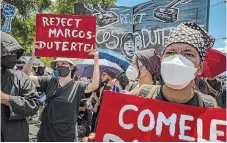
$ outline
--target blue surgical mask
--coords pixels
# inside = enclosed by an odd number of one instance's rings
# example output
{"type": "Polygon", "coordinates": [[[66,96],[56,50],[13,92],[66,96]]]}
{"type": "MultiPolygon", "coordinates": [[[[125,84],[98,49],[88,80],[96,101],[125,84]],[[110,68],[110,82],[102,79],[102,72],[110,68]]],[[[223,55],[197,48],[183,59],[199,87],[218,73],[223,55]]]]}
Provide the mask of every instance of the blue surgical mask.
{"type": "Polygon", "coordinates": [[[53,72],[53,77],[57,79],[58,77],[59,79],[59,73],[56,71],[53,72]]]}
{"type": "Polygon", "coordinates": [[[40,95],[40,98],[39,100],[42,104],[46,99],[46,93],[45,95],[44,93],[40,95]]]}

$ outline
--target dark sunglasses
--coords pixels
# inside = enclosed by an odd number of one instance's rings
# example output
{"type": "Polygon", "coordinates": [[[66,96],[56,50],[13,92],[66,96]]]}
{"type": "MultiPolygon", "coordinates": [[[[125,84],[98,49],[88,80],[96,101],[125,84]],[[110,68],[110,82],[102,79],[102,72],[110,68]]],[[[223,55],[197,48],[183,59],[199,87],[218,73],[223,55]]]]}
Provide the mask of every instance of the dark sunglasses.
{"type": "Polygon", "coordinates": [[[4,50],[2,51],[1,52],[1,56],[15,55],[17,55],[17,51],[13,51],[9,52],[9,51],[4,50]]]}

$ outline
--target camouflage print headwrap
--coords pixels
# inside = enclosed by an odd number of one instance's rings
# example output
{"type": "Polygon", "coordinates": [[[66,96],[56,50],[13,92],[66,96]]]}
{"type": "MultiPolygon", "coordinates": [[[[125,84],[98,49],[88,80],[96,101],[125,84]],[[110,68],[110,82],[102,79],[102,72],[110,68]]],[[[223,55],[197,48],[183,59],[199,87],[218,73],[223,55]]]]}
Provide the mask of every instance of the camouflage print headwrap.
{"type": "Polygon", "coordinates": [[[164,49],[165,49],[170,45],[176,43],[185,43],[190,45],[196,48],[202,60],[204,60],[207,48],[212,48],[212,47],[214,43],[215,39],[208,34],[204,29],[197,24],[192,22],[184,22],[177,26],[177,28],[172,31],[167,39],[165,43],[164,49]]]}

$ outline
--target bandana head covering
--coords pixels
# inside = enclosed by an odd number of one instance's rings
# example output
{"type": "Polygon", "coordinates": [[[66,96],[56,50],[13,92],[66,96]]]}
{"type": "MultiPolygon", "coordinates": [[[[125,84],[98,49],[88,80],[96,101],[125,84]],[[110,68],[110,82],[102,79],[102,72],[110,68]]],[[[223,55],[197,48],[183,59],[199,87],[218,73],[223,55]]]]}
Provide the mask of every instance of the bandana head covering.
{"type": "Polygon", "coordinates": [[[164,50],[170,45],[176,43],[185,43],[190,45],[196,48],[202,60],[204,60],[207,48],[212,48],[212,47],[214,43],[215,39],[208,34],[204,29],[197,24],[192,22],[183,22],[175,29],[171,32],[165,43],[164,50]]]}
{"type": "Polygon", "coordinates": [[[156,52],[154,48],[153,50],[152,48],[150,49],[143,50],[141,51],[137,51],[135,54],[137,58],[137,62],[139,60],[146,68],[147,70],[153,74],[154,73],[158,73],[160,70],[161,61],[156,52]]]}

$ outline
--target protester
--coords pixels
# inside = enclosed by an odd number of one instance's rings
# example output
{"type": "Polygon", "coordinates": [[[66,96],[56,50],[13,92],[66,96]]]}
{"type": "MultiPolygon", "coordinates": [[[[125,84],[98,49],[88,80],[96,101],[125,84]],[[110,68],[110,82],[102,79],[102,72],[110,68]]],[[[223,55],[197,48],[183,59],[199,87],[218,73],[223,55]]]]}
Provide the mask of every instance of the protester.
{"type": "MultiPolygon", "coordinates": [[[[144,85],[138,90],[136,95],[141,97],[150,98],[163,101],[194,106],[207,107],[216,108],[217,104],[215,100],[212,96],[202,94],[194,89],[195,84],[194,79],[196,75],[202,74],[205,65],[204,60],[206,49],[213,46],[214,40],[207,32],[195,23],[188,22],[184,22],[179,25],[175,30],[173,30],[167,39],[165,44],[161,62],[161,74],[164,81],[164,85],[144,85]]],[[[83,141],[94,141],[95,135],[91,133],[89,136],[84,138],[83,141]]]]}
{"type": "Polygon", "coordinates": [[[15,66],[15,69],[18,70],[22,70],[24,66],[26,63],[26,59],[22,57],[20,58],[19,58],[15,66]]]}
{"type": "MultiPolygon", "coordinates": [[[[89,93],[97,89],[99,84],[99,66],[98,53],[96,50],[92,50],[89,55],[94,55],[94,69],[92,82],[88,84],[84,82],[78,81],[74,81],[72,78],[73,73],[71,71],[75,69],[74,60],[67,58],[58,58],[51,63],[52,68],[58,72],[59,78],[44,76],[30,76],[30,77],[37,87],[40,87],[40,90],[46,94],[47,98],[46,100],[47,104],[44,110],[43,115],[42,122],[39,130],[37,136],[38,141],[46,141],[44,142],[59,141],[57,142],[65,141],[69,142],[76,141],[76,121],[78,117],[79,104],[80,100],[84,98],[84,93],[89,93]]],[[[31,68],[31,64],[30,67],[26,67],[26,74],[31,68]]],[[[32,63],[35,58],[34,54],[31,58],[32,63]]]]}
{"type": "Polygon", "coordinates": [[[204,68],[205,63],[203,60],[205,56],[206,49],[213,46],[214,40],[211,36],[209,36],[205,30],[200,27],[195,23],[188,22],[184,22],[177,27],[170,35],[167,39],[165,45],[161,63],[161,74],[165,83],[163,86],[150,86],[150,90],[146,93],[147,89],[146,87],[142,87],[138,92],[138,96],[142,96],[148,98],[154,98],[154,99],[166,101],[195,106],[210,107],[216,107],[217,105],[216,101],[212,97],[208,95],[203,94],[198,91],[194,90],[195,84],[194,80],[195,76],[202,73],[204,68]]]}
{"type": "Polygon", "coordinates": [[[111,70],[107,69],[105,70],[101,73],[101,83],[100,83],[98,88],[95,92],[94,94],[93,92],[91,99],[92,97],[91,101],[94,101],[93,111],[94,113],[93,112],[92,123],[92,131],[96,131],[95,130],[96,125],[99,112],[100,108],[100,106],[102,99],[103,92],[106,90],[113,91],[112,88],[113,90],[114,85],[113,80],[116,76],[111,70]]]}
{"type": "Polygon", "coordinates": [[[45,74],[45,70],[46,66],[42,63],[41,63],[37,65],[37,68],[35,72],[36,74],[34,75],[39,76],[43,76],[45,74]]]}
{"type": "Polygon", "coordinates": [[[6,33],[1,32],[1,142],[29,142],[29,129],[26,117],[33,115],[38,111],[39,105],[39,98],[35,88],[35,86],[25,73],[19,70],[13,70],[14,66],[16,65],[17,61],[22,55],[24,51],[23,47],[20,46],[16,39],[6,33]]]}
{"type": "Polygon", "coordinates": [[[91,130],[91,124],[92,116],[92,112],[89,108],[88,110],[87,99],[82,99],[80,102],[79,112],[77,121],[78,125],[77,126],[78,136],[78,140],[81,141],[83,137],[88,136],[90,134],[91,130]]]}
{"type": "Polygon", "coordinates": [[[118,76],[117,75],[117,79],[119,83],[119,85],[120,85],[122,90],[125,90],[126,86],[129,84],[129,80],[126,74],[124,72],[122,73],[118,76]]]}
{"type": "MultiPolygon", "coordinates": [[[[127,91],[133,94],[134,93],[143,85],[146,84],[151,84],[151,85],[155,84],[155,77],[154,79],[155,75],[157,80],[157,75],[159,74],[160,70],[160,65],[161,61],[154,49],[146,49],[148,50],[138,51],[135,54],[135,55],[132,60],[132,65],[127,69],[126,74],[130,80],[131,80],[135,82],[131,82],[126,88],[126,92],[127,91]],[[134,80],[138,79],[138,81],[136,81],[134,80]]],[[[161,79],[160,77],[159,80],[161,79]]]]}
{"type": "Polygon", "coordinates": [[[101,98],[103,94],[103,91],[108,90],[113,91],[114,86],[115,84],[114,80],[116,76],[111,70],[107,69],[103,71],[101,75],[101,81],[102,81],[99,87],[100,87],[99,97],[101,98]]]}

